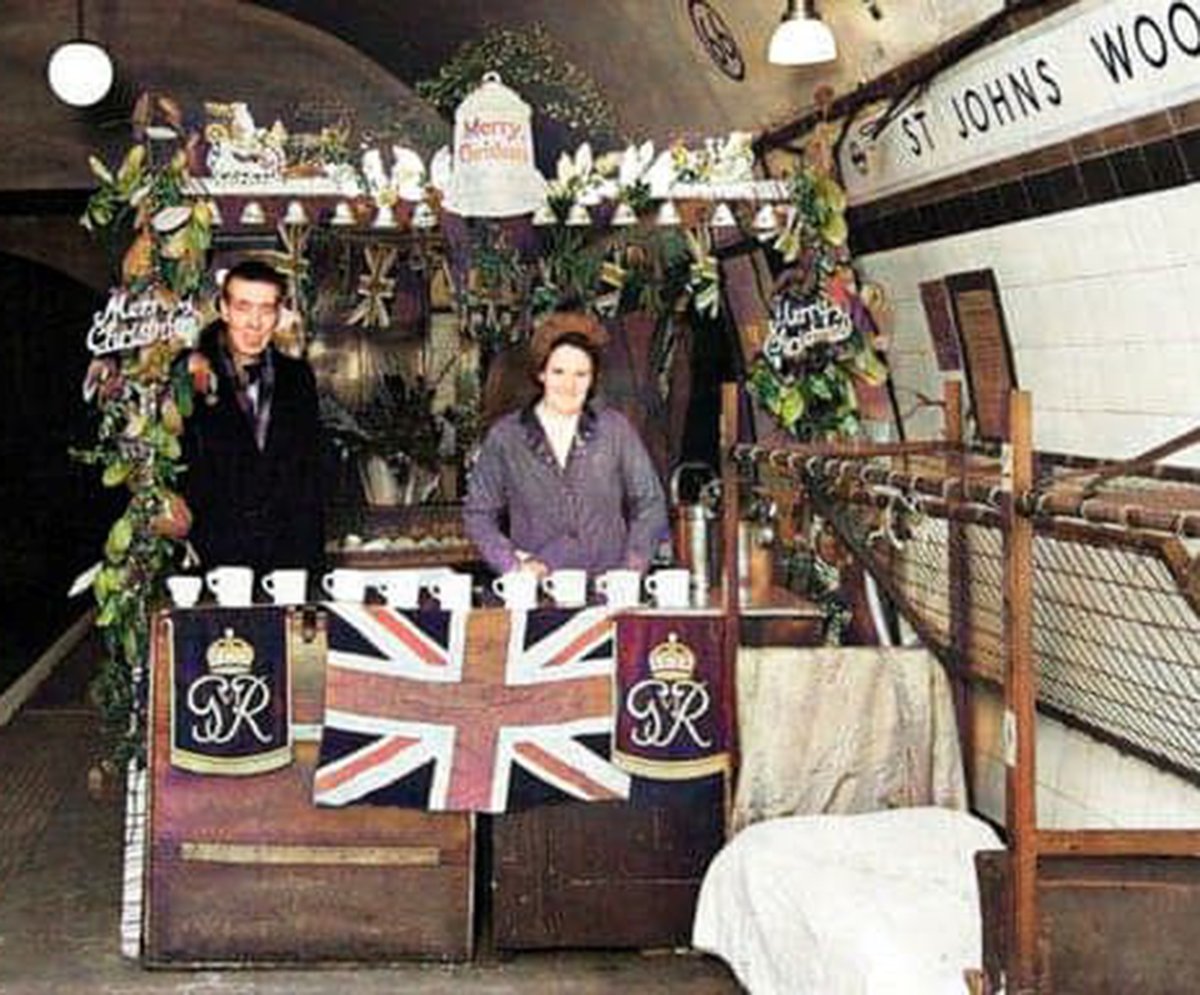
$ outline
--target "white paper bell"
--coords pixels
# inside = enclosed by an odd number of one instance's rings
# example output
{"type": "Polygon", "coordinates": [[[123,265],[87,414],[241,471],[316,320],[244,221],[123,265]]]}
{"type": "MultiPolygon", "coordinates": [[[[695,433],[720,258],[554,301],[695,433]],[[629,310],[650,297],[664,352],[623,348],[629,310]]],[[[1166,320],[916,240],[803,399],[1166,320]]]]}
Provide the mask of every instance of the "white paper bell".
{"type": "Polygon", "coordinates": [[[438,223],[438,219],[436,214],[428,203],[422,201],[415,205],[411,217],[411,223],[414,228],[425,230],[435,227],[438,223]]]}
{"type": "Polygon", "coordinates": [[[379,206],[372,224],[372,228],[383,229],[388,229],[397,227],[397,223],[393,209],[389,204],[383,204],[379,206]]]}
{"type": "Polygon", "coordinates": [[[295,225],[307,224],[309,220],[307,213],[299,200],[293,200],[288,203],[283,220],[284,224],[295,225]]]}
{"type": "Polygon", "coordinates": [[[672,200],[665,200],[660,207],[656,217],[656,224],[660,226],[675,226],[681,224],[681,219],[678,211],[672,200]]]}
{"type": "Polygon", "coordinates": [[[533,215],[532,220],[533,225],[542,227],[555,225],[558,219],[548,203],[544,203],[537,208],[533,215]]]}
{"type": "Polygon", "coordinates": [[[752,224],[753,230],[760,235],[768,235],[778,230],[778,220],[773,204],[763,204],[755,214],[752,224]]]}
{"type": "Polygon", "coordinates": [[[332,225],[340,227],[353,226],[355,223],[355,218],[349,204],[345,201],[341,201],[336,206],[331,221],[332,225]]]}
{"type": "Polygon", "coordinates": [[[574,227],[584,227],[591,224],[591,218],[586,208],[582,204],[576,203],[570,207],[566,221],[566,225],[574,227]]]}
{"type": "Polygon", "coordinates": [[[266,216],[262,206],[258,201],[252,200],[245,204],[241,212],[239,219],[240,223],[244,225],[262,225],[266,223],[266,216]]]}
{"type": "Polygon", "coordinates": [[[709,221],[709,226],[713,228],[736,228],[738,223],[736,218],[732,210],[728,204],[721,202],[715,207],[709,221]]]}
{"type": "Polygon", "coordinates": [[[612,226],[622,227],[636,225],[638,221],[637,215],[629,204],[622,202],[616,208],[611,219],[612,226]]]}

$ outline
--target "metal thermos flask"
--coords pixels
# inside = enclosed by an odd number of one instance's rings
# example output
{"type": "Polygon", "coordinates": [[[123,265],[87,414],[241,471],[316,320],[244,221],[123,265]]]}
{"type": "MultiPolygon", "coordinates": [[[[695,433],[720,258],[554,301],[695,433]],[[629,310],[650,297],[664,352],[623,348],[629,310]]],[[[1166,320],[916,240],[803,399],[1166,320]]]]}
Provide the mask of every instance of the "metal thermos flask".
{"type": "Polygon", "coordinates": [[[670,484],[673,524],[673,550],[677,562],[689,570],[694,604],[701,605],[707,604],[713,568],[713,534],[716,514],[706,501],[706,484],[710,487],[716,478],[715,472],[705,463],[683,463],[676,468],[671,477],[670,484]],[[700,482],[690,503],[684,503],[681,492],[684,478],[687,473],[701,473],[700,482]]]}

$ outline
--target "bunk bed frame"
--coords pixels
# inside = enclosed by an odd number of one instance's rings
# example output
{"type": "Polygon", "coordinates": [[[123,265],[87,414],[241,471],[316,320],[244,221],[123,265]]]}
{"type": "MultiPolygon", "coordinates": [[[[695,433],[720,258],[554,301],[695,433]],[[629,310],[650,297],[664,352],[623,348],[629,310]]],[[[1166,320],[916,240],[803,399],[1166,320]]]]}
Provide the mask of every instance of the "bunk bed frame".
{"type": "Polygon", "coordinates": [[[721,423],[725,597],[731,638],[736,640],[736,538],[739,488],[765,472],[791,480],[878,582],[902,616],[944,664],[954,686],[970,785],[973,695],[1002,691],[1007,851],[978,854],[984,954],[983,992],[1023,993],[1200,991],[1200,829],[1039,829],[1036,804],[1036,728],[1038,708],[1155,765],[1200,784],[1200,560],[1191,556],[1186,541],[1200,537],[1200,481],[1158,466],[1158,461],[1200,440],[1200,428],[1122,464],[1093,464],[1039,459],[1033,450],[1030,394],[1014,390],[1007,399],[1005,436],[988,452],[964,444],[961,385],[950,382],[944,398],[945,438],[932,442],[790,444],[774,448],[739,441],[737,386],[725,385],[721,423]],[[903,547],[914,518],[933,525],[937,551],[924,559],[903,547]],[[1099,692],[1116,678],[1139,681],[1142,668],[1149,672],[1135,705],[1099,692]],[[1071,668],[1089,668],[1086,685],[1071,684],[1071,668]],[[1130,606],[1116,605],[1127,585],[1130,606]]]}

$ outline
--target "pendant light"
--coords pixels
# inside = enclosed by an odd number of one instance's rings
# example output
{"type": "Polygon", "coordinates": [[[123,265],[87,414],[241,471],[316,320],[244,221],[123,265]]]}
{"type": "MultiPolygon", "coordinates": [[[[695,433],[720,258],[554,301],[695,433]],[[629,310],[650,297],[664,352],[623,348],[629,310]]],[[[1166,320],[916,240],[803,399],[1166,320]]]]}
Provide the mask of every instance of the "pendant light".
{"type": "Polygon", "coordinates": [[[102,45],[86,40],[83,19],[83,0],[76,0],[76,37],[56,47],[49,57],[46,69],[50,89],[60,101],[74,107],[87,107],[96,104],[107,95],[113,84],[114,70],[111,58],[102,45]]]}
{"type": "Polygon", "coordinates": [[[783,18],[771,37],[768,50],[768,61],[774,64],[792,66],[817,64],[832,61],[837,57],[836,41],[830,29],[815,14],[811,0],[788,0],[783,18]]]}

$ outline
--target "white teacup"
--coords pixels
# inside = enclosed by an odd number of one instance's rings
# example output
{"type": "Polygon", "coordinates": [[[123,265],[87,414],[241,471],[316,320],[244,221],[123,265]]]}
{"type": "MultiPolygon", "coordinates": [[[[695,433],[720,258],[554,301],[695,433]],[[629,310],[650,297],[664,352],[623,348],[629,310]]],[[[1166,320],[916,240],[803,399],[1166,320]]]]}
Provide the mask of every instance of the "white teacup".
{"type": "Polygon", "coordinates": [[[542,579],[542,589],[561,607],[581,607],[586,603],[587,571],[580,569],[560,569],[553,572],[542,579]]]}
{"type": "Polygon", "coordinates": [[[652,597],[659,608],[680,608],[689,606],[690,574],[687,569],[673,568],[657,571],[646,578],[644,584],[646,590],[652,597]]]}
{"type": "Polygon", "coordinates": [[[205,577],[206,585],[216,598],[218,605],[229,607],[248,607],[252,601],[254,575],[251,567],[239,566],[218,566],[208,571],[205,577]]]}
{"type": "Polygon", "coordinates": [[[616,607],[631,607],[640,604],[642,578],[640,571],[629,569],[614,569],[606,572],[596,579],[595,584],[597,591],[602,595],[609,606],[616,607]]]}
{"type": "Polygon", "coordinates": [[[439,576],[428,582],[427,587],[439,603],[440,608],[445,611],[456,611],[467,610],[471,608],[472,580],[470,574],[448,573],[439,576]]]}
{"type": "Polygon", "coordinates": [[[192,607],[197,604],[203,587],[203,579],[197,576],[185,575],[174,575],[166,579],[166,585],[173,603],[176,607],[192,607]]]}
{"type": "Polygon", "coordinates": [[[306,592],[307,570],[299,568],[281,568],[264,575],[260,581],[260,585],[276,605],[298,605],[306,602],[306,592]]]}
{"type": "Polygon", "coordinates": [[[350,568],[337,568],[323,575],[321,585],[326,594],[335,601],[362,603],[365,597],[367,581],[367,574],[362,570],[350,568]]]}
{"type": "Polygon", "coordinates": [[[417,569],[390,570],[383,573],[373,584],[380,592],[390,607],[403,610],[416,609],[419,604],[423,572],[417,569]]]}
{"type": "Polygon", "coordinates": [[[538,579],[532,572],[520,570],[514,570],[497,577],[492,581],[492,590],[505,604],[509,610],[529,610],[537,606],[538,579]]]}

